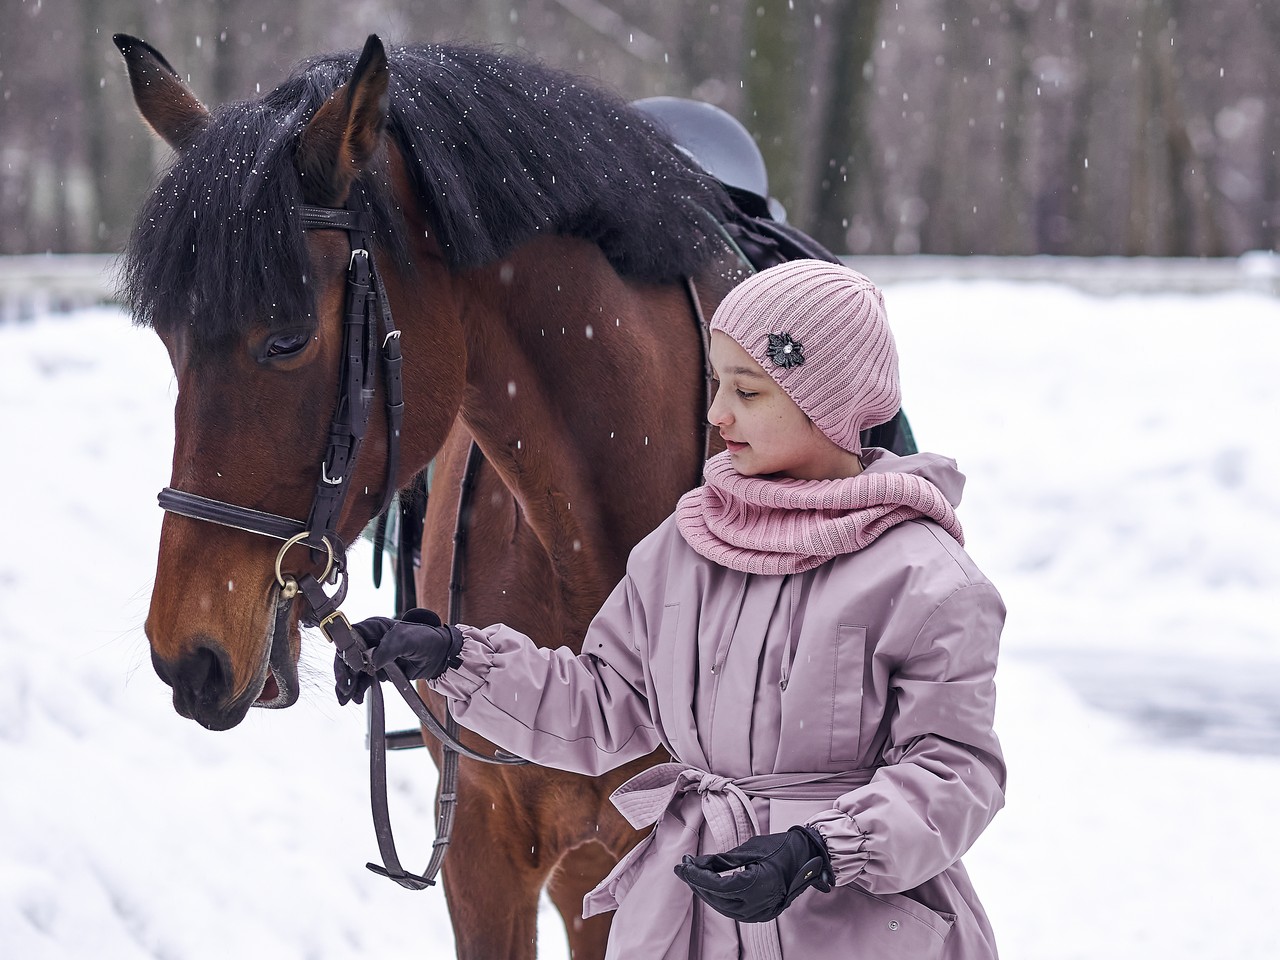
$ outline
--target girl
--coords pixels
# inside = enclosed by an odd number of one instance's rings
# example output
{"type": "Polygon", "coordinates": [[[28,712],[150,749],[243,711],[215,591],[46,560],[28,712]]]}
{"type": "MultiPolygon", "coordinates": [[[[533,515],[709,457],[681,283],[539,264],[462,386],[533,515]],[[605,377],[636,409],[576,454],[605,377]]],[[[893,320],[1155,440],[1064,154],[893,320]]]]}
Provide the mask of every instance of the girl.
{"type": "MultiPolygon", "coordinates": [[[[593,620],[579,654],[540,647],[503,624],[481,629],[377,618],[357,625],[380,667],[394,661],[447,697],[458,720],[502,747],[541,764],[594,776],[663,746],[674,758],[627,781],[612,798],[633,826],[654,828],[584,901],[585,916],[616,909],[607,956],[632,958],[938,958],[980,960],[997,956],[991,928],[959,860],[1003,804],[1004,766],[993,727],[995,665],[1005,609],[997,592],[967,556],[956,514],[963,478],[952,461],[930,453],[901,457],[859,445],[861,431],[892,418],[900,402],[896,351],[879,290],[862,274],[825,262],[802,259],[758,273],[731,291],[711,320],[711,359],[719,384],[708,415],[728,447],[705,465],[705,484],[682,497],[674,514],[632,550],[624,579],[593,620]]],[[[336,660],[339,700],[359,699],[371,680],[336,660]]]]}

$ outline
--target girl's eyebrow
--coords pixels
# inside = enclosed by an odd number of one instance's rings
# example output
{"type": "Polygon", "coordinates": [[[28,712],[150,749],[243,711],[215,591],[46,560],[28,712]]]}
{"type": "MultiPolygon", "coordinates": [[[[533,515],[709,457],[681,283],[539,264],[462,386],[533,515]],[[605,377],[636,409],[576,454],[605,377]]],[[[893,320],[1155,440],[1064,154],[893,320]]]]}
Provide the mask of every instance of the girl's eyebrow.
{"type": "Polygon", "coordinates": [[[738,366],[728,368],[725,372],[729,374],[752,377],[753,378],[760,378],[765,375],[760,371],[749,368],[738,366]]]}

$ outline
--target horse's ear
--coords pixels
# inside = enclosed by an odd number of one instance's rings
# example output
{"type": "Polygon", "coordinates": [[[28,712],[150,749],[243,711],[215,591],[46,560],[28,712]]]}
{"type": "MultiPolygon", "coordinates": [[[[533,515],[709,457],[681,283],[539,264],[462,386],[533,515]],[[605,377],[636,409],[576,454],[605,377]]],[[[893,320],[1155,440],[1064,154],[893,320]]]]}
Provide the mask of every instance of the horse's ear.
{"type": "Polygon", "coordinates": [[[349,82],[335,91],[316,113],[302,134],[296,157],[296,165],[302,179],[304,198],[311,204],[336,207],[344,204],[352,182],[377,151],[387,117],[389,76],[387,56],[377,35],[369,35],[349,82]]]}
{"type": "Polygon", "coordinates": [[[209,123],[209,111],[191,92],[168,61],[150,45],[129,35],[115,33],[113,40],[125,59],[135,100],[143,117],[156,133],[176,150],[183,150],[209,123]]]}

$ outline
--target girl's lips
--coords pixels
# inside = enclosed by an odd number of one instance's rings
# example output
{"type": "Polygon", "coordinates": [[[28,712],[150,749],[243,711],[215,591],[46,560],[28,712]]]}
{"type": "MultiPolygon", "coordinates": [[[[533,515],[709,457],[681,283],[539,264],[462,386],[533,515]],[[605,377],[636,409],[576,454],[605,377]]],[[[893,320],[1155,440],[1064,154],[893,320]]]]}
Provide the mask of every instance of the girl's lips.
{"type": "Polygon", "coordinates": [[[725,441],[727,450],[732,453],[738,452],[747,448],[749,444],[726,439],[725,441]]]}

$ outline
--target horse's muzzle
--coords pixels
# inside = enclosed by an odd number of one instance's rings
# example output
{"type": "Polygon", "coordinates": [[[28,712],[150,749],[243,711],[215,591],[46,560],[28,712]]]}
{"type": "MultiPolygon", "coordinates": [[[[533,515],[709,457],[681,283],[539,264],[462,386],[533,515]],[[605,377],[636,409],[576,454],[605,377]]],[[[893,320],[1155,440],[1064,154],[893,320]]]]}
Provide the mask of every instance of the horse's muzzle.
{"type": "Polygon", "coordinates": [[[169,662],[152,653],[152,662],[158,676],[172,688],[174,709],[179,715],[194,720],[210,730],[225,730],[235,726],[244,718],[253,699],[242,697],[230,702],[234,676],[227,653],[207,638],[197,638],[196,643],[175,661],[169,662]]]}

